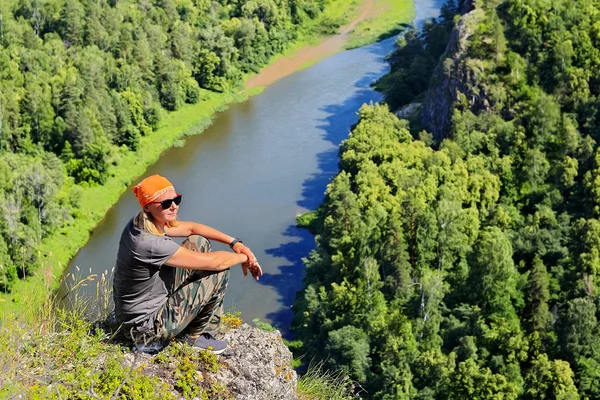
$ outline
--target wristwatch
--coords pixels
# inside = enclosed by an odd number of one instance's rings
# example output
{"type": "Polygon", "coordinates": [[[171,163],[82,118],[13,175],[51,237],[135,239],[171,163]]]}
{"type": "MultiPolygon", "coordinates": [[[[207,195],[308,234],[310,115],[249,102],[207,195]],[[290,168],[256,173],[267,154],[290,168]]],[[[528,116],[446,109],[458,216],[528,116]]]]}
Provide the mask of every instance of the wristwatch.
{"type": "Polygon", "coordinates": [[[232,250],[233,250],[233,249],[235,245],[235,244],[240,243],[244,243],[238,238],[234,238],[234,239],[229,245],[232,250]]]}

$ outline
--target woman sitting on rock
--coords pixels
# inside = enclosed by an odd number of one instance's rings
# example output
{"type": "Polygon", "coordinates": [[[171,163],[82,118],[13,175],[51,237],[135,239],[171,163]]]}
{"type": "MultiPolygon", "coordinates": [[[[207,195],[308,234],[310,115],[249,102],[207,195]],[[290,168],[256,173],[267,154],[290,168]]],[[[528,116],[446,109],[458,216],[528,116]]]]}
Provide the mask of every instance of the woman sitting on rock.
{"type": "Polygon", "coordinates": [[[194,347],[211,350],[218,355],[227,348],[227,342],[218,340],[211,334],[218,326],[222,310],[222,304],[229,277],[229,268],[237,264],[241,264],[244,275],[249,271],[256,280],[262,275],[262,270],[251,250],[238,239],[205,225],[177,220],[177,214],[182,197],[167,179],[157,174],[143,180],[133,189],[142,209],[138,214],[127,223],[121,235],[113,283],[116,318],[125,334],[138,345],[168,340],[184,333],[184,340],[194,347]],[[210,240],[228,244],[234,252],[222,251],[210,252],[210,240]],[[180,247],[171,237],[188,237],[180,247]]]}

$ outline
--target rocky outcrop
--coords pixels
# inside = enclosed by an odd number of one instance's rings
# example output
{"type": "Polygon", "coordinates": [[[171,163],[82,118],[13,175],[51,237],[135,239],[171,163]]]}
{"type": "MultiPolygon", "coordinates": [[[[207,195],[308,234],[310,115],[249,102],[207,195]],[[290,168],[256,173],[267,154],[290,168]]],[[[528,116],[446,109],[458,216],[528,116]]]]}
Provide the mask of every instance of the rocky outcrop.
{"type": "Polygon", "coordinates": [[[426,129],[433,134],[434,138],[439,141],[448,136],[450,132],[452,116],[455,106],[458,101],[475,112],[489,108],[487,97],[483,88],[478,81],[482,69],[476,60],[467,59],[468,42],[483,17],[482,9],[475,9],[464,14],[452,32],[446,50],[434,71],[426,97],[422,107],[421,122],[426,129]]]}
{"type": "Polygon", "coordinates": [[[411,117],[414,114],[420,109],[421,105],[421,103],[410,103],[405,106],[399,110],[395,112],[395,114],[398,118],[403,119],[411,117]]]}
{"type": "Polygon", "coordinates": [[[297,381],[297,373],[292,367],[292,354],[283,342],[280,331],[266,332],[245,324],[239,328],[231,330],[225,334],[224,339],[228,340],[230,349],[221,356],[221,362],[225,365],[214,375],[214,379],[225,385],[237,400],[278,399],[297,399],[295,392],[297,381]]]}
{"type": "Polygon", "coordinates": [[[296,399],[297,377],[296,371],[292,367],[292,354],[283,342],[279,330],[269,332],[243,324],[236,328],[231,329],[217,336],[229,342],[229,348],[222,354],[215,357],[211,353],[204,357],[190,355],[191,348],[184,349],[181,344],[175,342],[163,347],[154,349],[153,354],[137,351],[125,354],[125,363],[128,368],[140,370],[142,374],[151,377],[157,377],[169,387],[174,398],[223,398],[241,400],[279,400],[296,399]],[[194,365],[195,373],[182,375],[186,365],[194,365]],[[182,389],[187,386],[188,392],[182,389]],[[194,386],[199,388],[194,392],[194,386]]]}

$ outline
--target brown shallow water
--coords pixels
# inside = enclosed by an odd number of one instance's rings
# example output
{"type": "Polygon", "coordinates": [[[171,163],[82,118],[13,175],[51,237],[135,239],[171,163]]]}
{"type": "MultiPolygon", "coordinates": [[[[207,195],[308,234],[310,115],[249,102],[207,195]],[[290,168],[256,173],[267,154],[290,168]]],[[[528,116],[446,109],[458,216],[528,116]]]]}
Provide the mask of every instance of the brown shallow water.
{"type": "Polygon", "coordinates": [[[364,0],[360,5],[358,17],[346,25],[341,28],[338,34],[324,39],[318,44],[304,47],[291,55],[280,58],[249,79],[246,85],[247,89],[266,86],[301,69],[306,65],[333,55],[343,50],[344,46],[347,42],[350,34],[357,24],[369,17],[375,16],[374,11],[375,0],[364,0]]]}

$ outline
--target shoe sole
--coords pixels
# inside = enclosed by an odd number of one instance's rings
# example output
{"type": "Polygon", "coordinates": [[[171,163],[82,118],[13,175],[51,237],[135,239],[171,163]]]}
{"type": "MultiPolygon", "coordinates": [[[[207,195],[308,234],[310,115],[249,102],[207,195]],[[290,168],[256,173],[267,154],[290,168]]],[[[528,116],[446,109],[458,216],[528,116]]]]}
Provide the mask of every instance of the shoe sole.
{"type": "Polygon", "coordinates": [[[199,351],[209,351],[214,354],[217,355],[221,354],[226,350],[228,349],[228,346],[224,348],[219,350],[215,350],[211,349],[198,347],[186,340],[186,341],[183,342],[185,343],[192,347],[194,350],[199,351]]]}
{"type": "Polygon", "coordinates": [[[223,353],[223,352],[228,349],[226,348],[219,350],[212,350],[203,348],[195,347],[191,346],[197,351],[208,351],[216,355],[219,355],[223,353]]]}

